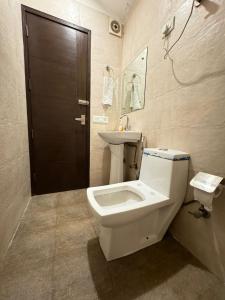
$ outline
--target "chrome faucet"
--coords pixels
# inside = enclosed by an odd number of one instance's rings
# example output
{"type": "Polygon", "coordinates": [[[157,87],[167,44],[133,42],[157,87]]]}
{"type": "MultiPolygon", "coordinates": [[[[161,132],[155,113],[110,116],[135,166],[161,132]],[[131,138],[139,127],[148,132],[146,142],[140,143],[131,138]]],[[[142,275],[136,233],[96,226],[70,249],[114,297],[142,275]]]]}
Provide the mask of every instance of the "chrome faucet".
{"type": "Polygon", "coordinates": [[[129,118],[127,114],[125,114],[120,117],[120,121],[122,121],[123,118],[126,117],[126,125],[124,129],[125,129],[126,132],[129,128],[129,118]]]}

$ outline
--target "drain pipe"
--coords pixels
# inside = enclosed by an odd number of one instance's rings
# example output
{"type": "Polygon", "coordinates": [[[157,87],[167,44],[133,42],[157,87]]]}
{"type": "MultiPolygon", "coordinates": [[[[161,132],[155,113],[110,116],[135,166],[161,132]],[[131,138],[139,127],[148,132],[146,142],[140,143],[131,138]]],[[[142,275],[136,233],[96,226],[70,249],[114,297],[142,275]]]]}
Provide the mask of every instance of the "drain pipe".
{"type": "MultiPolygon", "coordinates": [[[[188,211],[189,215],[190,214],[197,219],[203,218],[207,219],[210,218],[211,215],[210,212],[205,209],[203,205],[199,205],[201,206],[195,211],[188,211]]],[[[182,205],[184,207],[194,203],[199,202],[195,200],[192,200],[187,202],[182,205]]]]}

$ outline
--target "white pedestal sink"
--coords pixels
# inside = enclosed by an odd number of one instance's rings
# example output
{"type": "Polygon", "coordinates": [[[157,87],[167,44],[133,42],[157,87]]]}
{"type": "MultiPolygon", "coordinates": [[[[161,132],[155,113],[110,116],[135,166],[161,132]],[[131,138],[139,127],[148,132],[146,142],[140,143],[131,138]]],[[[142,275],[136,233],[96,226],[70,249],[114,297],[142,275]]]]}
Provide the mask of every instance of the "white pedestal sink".
{"type": "Polygon", "coordinates": [[[98,133],[101,138],[106,142],[108,143],[110,148],[111,154],[111,159],[110,180],[110,184],[116,183],[123,182],[123,170],[124,148],[124,144],[128,142],[132,143],[138,142],[141,138],[141,134],[140,132],[132,131],[106,131],[104,132],[100,132],[98,133]]]}

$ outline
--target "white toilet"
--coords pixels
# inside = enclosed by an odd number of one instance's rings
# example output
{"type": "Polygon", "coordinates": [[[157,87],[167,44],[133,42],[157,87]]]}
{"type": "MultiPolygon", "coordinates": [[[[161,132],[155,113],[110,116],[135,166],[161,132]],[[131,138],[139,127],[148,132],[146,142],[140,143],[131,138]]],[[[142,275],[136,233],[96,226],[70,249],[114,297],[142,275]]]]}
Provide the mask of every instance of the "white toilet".
{"type": "Polygon", "coordinates": [[[100,226],[100,245],[107,260],[112,260],[130,254],[161,240],[167,230],[169,225],[178,211],[184,199],[187,183],[189,154],[177,150],[148,148],[144,150],[139,180],[91,188],[88,188],[87,193],[89,204],[100,226]]]}

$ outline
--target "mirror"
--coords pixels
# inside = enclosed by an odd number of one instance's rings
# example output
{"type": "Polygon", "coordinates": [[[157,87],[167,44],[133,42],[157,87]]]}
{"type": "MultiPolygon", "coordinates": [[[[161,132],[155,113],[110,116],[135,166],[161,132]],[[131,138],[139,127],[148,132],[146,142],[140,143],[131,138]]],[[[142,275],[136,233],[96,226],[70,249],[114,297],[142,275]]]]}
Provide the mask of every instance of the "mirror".
{"type": "Polygon", "coordinates": [[[145,48],[138,56],[134,61],[127,66],[122,74],[122,114],[126,114],[134,111],[139,110],[144,108],[145,100],[146,77],[147,69],[147,64],[148,48],[145,48]]]}

